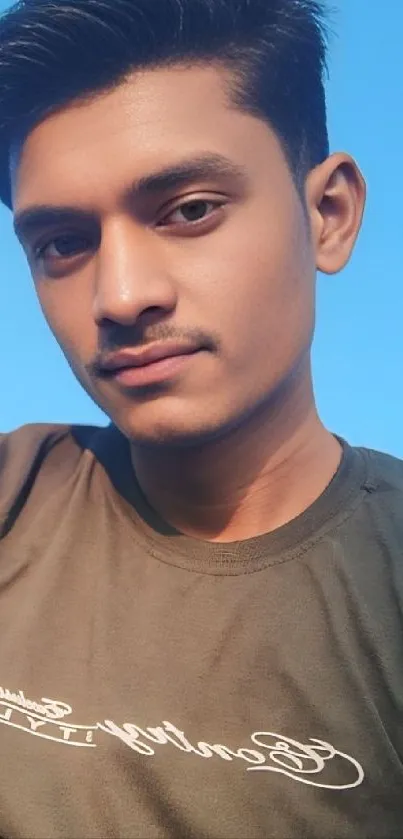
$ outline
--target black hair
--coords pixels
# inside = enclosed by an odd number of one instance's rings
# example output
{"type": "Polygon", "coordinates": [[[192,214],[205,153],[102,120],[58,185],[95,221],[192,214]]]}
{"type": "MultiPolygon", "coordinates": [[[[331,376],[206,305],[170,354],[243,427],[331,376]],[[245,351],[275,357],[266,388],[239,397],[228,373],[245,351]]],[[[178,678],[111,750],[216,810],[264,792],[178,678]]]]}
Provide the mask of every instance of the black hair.
{"type": "Polygon", "coordinates": [[[313,0],[20,0],[0,17],[0,200],[11,208],[9,165],[10,148],[17,139],[23,139],[31,128],[48,115],[71,102],[117,86],[131,71],[183,63],[213,62],[232,71],[231,99],[239,108],[268,122],[279,137],[296,182],[303,183],[309,170],[329,155],[324,82],[327,44],[324,3],[313,0]]]}

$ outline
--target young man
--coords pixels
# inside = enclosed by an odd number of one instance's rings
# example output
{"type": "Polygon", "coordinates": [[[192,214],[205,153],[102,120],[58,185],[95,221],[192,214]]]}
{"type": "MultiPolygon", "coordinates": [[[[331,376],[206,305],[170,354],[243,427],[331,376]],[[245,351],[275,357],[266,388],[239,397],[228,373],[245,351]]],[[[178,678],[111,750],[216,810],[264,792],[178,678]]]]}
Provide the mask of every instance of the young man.
{"type": "Polygon", "coordinates": [[[391,839],[403,836],[402,462],[381,453],[352,447],[323,426],[314,403],[310,357],[313,330],[316,270],[334,275],[348,262],[360,227],[365,195],[363,178],[348,154],[329,154],[324,97],[325,31],[320,3],[297,0],[25,0],[0,21],[0,195],[14,214],[16,232],[27,257],[43,312],[77,379],[112,421],[107,428],[30,424],[0,438],[0,836],[5,837],[120,837],[328,839],[391,839]]]}

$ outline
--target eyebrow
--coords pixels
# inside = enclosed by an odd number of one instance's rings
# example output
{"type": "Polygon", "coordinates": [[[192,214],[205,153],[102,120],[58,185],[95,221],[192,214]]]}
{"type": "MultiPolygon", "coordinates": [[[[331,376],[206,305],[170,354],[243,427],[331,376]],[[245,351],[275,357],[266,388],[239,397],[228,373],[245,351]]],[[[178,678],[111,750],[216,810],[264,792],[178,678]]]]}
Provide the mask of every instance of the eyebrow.
{"type": "MultiPolygon", "coordinates": [[[[245,168],[221,155],[208,153],[163,168],[156,172],[143,176],[135,181],[125,192],[123,201],[130,204],[134,200],[156,195],[189,185],[197,181],[216,179],[236,181],[239,187],[246,187],[247,181],[247,172],[245,168]]],[[[76,207],[39,204],[23,209],[16,213],[14,219],[14,230],[19,240],[44,228],[56,224],[67,224],[81,222],[94,224],[94,213],[76,207]]]]}

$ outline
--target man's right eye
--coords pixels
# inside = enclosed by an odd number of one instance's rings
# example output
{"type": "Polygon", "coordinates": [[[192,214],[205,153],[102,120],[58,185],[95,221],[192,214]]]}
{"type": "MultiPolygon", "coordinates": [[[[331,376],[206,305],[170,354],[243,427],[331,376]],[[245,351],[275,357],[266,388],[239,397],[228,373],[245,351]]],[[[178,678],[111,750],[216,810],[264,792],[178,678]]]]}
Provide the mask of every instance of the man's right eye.
{"type": "Polygon", "coordinates": [[[35,259],[68,259],[78,255],[87,250],[90,245],[89,239],[83,235],[77,234],[64,234],[55,237],[40,245],[34,248],[34,255],[35,259]]]}

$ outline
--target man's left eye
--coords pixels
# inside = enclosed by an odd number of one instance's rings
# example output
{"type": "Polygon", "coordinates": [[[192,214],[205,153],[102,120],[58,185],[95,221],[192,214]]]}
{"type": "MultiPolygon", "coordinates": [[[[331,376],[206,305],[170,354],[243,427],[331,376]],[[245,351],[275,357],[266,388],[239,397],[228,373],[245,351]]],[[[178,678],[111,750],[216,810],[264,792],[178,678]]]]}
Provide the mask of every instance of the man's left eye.
{"type": "Polygon", "coordinates": [[[212,212],[222,206],[224,202],[214,201],[203,199],[195,199],[185,203],[168,214],[163,220],[164,226],[167,222],[174,223],[193,223],[201,221],[205,218],[210,216],[212,212]],[[182,218],[178,217],[178,214],[182,214],[182,218]]]}

